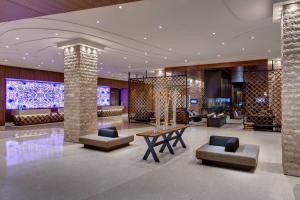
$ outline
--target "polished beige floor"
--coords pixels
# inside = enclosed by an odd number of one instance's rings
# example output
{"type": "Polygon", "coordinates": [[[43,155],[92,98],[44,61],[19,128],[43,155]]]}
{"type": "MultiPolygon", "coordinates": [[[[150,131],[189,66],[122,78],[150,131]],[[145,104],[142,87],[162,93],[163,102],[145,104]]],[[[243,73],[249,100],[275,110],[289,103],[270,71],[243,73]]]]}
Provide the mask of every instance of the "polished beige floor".
{"type": "MultiPolygon", "coordinates": [[[[57,124],[25,127],[27,128],[9,127],[4,131],[0,131],[0,200],[21,200],[46,199],[61,200],[82,200],[86,199],[105,200],[200,200],[232,200],[236,199],[251,200],[289,200],[300,199],[300,178],[284,176],[282,172],[281,161],[281,137],[279,133],[259,132],[244,132],[239,124],[230,124],[221,129],[215,128],[207,128],[202,124],[188,128],[183,136],[188,149],[176,148],[174,156],[167,153],[160,154],[161,163],[156,163],[151,159],[145,162],[141,159],[146,149],[143,139],[136,137],[131,146],[108,153],[92,150],[84,149],[81,144],[63,143],[63,123],[57,124]],[[204,166],[195,159],[195,150],[201,145],[206,143],[211,134],[239,136],[241,143],[260,144],[260,153],[258,167],[254,173],[218,167],[204,166]]],[[[110,126],[116,126],[126,134],[134,134],[144,130],[149,130],[153,127],[139,124],[128,124],[125,117],[116,117],[99,119],[99,127],[110,126]]]]}

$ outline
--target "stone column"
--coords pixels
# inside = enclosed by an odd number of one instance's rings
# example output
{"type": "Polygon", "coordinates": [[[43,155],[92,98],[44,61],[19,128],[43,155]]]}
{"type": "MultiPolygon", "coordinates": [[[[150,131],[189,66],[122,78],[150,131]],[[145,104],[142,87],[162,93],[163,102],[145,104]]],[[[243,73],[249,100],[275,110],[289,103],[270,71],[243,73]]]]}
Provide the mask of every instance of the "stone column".
{"type": "Polygon", "coordinates": [[[300,2],[289,4],[287,1],[287,4],[282,5],[282,17],[281,21],[282,31],[282,68],[283,72],[282,83],[282,145],[283,167],[285,175],[300,176],[300,2]]]}
{"type": "Polygon", "coordinates": [[[83,43],[71,45],[68,42],[68,46],[60,45],[64,47],[64,120],[65,118],[64,127],[65,141],[72,142],[78,142],[79,137],[83,135],[92,134],[97,132],[97,67],[98,53],[96,48],[84,46],[83,43]]]}

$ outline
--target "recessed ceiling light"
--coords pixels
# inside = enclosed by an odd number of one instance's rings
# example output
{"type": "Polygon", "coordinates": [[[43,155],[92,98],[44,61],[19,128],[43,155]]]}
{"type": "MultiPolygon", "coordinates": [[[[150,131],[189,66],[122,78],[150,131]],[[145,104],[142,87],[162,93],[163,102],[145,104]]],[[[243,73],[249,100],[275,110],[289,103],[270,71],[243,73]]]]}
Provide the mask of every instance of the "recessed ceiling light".
{"type": "Polygon", "coordinates": [[[242,51],[245,51],[245,48],[242,48],[242,51]]]}
{"type": "Polygon", "coordinates": [[[120,5],[117,7],[120,9],[124,8],[120,5]]]}
{"type": "Polygon", "coordinates": [[[214,32],[211,34],[214,36],[217,34],[214,32]]]}
{"type": "Polygon", "coordinates": [[[224,46],[225,44],[225,42],[220,43],[224,46]]]}
{"type": "Polygon", "coordinates": [[[268,49],[267,52],[270,53],[271,53],[271,49],[268,49]]]}
{"type": "Polygon", "coordinates": [[[105,68],[101,67],[99,68],[102,70],[105,68]]]}
{"type": "Polygon", "coordinates": [[[197,55],[201,55],[201,52],[197,52],[197,55]]]}
{"type": "Polygon", "coordinates": [[[98,54],[101,55],[102,55],[102,52],[99,51],[98,54]]]}
{"type": "Polygon", "coordinates": [[[122,58],[126,60],[128,58],[125,56],[122,58]]]}
{"type": "Polygon", "coordinates": [[[145,63],[147,64],[148,62],[146,59],[145,63]]]}
{"type": "Polygon", "coordinates": [[[8,60],[6,59],[3,61],[8,62],[8,60]]]}
{"type": "Polygon", "coordinates": [[[95,22],[98,24],[101,22],[98,20],[95,22]]]}
{"type": "Polygon", "coordinates": [[[145,40],[147,40],[147,37],[142,38],[145,40]]]}
{"type": "Polygon", "coordinates": [[[60,34],[57,33],[53,33],[57,36],[60,34]]]}
{"type": "Polygon", "coordinates": [[[52,58],[51,62],[54,63],[55,62],[52,58]]]}
{"type": "Polygon", "coordinates": [[[159,29],[163,29],[163,26],[161,25],[160,24],[159,29]]]}
{"type": "Polygon", "coordinates": [[[131,68],[130,64],[128,67],[129,68],[131,68]]]}
{"type": "Polygon", "coordinates": [[[42,65],[45,63],[42,61],[41,64],[42,65]]]}
{"type": "Polygon", "coordinates": [[[167,50],[171,51],[174,49],[170,48],[167,50]]]}
{"type": "Polygon", "coordinates": [[[27,52],[24,54],[27,56],[30,54],[27,52]]]}
{"type": "Polygon", "coordinates": [[[61,55],[61,52],[58,52],[58,55],[61,55]]]}
{"type": "Polygon", "coordinates": [[[5,48],[9,48],[9,45],[6,45],[5,48]]]}
{"type": "Polygon", "coordinates": [[[18,37],[16,37],[16,40],[20,40],[20,38],[18,37]]]}
{"type": "Polygon", "coordinates": [[[153,70],[148,71],[151,73],[155,73],[155,71],[153,70]]]}
{"type": "Polygon", "coordinates": [[[145,51],[144,55],[148,55],[147,51],[146,53],[145,51]]]}
{"type": "Polygon", "coordinates": [[[26,57],[23,57],[23,60],[26,60],[26,57]]]}
{"type": "Polygon", "coordinates": [[[250,37],[252,41],[253,40],[255,39],[255,36],[252,36],[250,37]]]}
{"type": "Polygon", "coordinates": [[[189,61],[186,59],[183,61],[186,63],[189,61]]]}
{"type": "Polygon", "coordinates": [[[112,72],[109,71],[108,73],[110,74],[112,72]]]}
{"type": "Polygon", "coordinates": [[[101,65],[103,65],[102,61],[100,64],[101,65]]]}
{"type": "Polygon", "coordinates": [[[164,59],[167,60],[167,57],[165,55],[164,59]]]}
{"type": "Polygon", "coordinates": [[[217,57],[221,57],[221,54],[217,54],[217,57]]]}
{"type": "Polygon", "coordinates": [[[38,68],[39,67],[42,65],[38,64],[38,68]]]}

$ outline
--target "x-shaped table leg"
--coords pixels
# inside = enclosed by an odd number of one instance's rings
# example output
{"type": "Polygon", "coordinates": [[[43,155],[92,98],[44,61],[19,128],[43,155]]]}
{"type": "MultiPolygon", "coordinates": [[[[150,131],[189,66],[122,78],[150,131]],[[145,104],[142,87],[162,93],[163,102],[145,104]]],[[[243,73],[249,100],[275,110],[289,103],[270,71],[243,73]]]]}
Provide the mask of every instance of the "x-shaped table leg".
{"type": "Polygon", "coordinates": [[[144,138],[148,146],[148,148],[145,154],[144,155],[143,160],[147,160],[148,157],[150,153],[151,153],[153,157],[156,162],[160,162],[154,149],[156,142],[158,138],[159,137],[153,137],[152,141],[150,141],[150,139],[148,137],[144,136],[144,138]]]}
{"type": "Polygon", "coordinates": [[[186,146],[182,138],[182,135],[185,129],[181,129],[179,132],[179,130],[175,132],[176,136],[175,142],[173,143],[173,147],[176,147],[177,143],[180,142],[183,148],[186,148],[186,146]]]}
{"type": "Polygon", "coordinates": [[[164,151],[165,147],[168,147],[170,153],[173,154],[174,154],[174,152],[172,148],[172,147],[169,142],[172,137],[173,133],[174,132],[172,132],[167,135],[169,136],[163,135],[162,138],[163,136],[164,143],[161,148],[159,152],[162,153],[164,151]]]}

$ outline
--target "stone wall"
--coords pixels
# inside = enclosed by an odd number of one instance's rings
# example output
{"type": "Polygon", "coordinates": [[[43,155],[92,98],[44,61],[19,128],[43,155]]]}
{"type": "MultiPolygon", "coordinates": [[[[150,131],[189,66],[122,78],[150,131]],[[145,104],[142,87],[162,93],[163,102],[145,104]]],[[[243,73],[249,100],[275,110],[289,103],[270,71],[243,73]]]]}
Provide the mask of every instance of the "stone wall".
{"type": "Polygon", "coordinates": [[[284,6],[282,22],[282,67],[283,73],[282,86],[283,84],[282,93],[282,126],[283,124],[282,131],[283,134],[282,139],[283,163],[284,173],[288,175],[300,176],[300,106],[300,3],[284,6]]]}
{"type": "Polygon", "coordinates": [[[202,109],[202,105],[204,100],[204,72],[203,70],[201,71],[196,71],[188,72],[188,94],[190,95],[190,99],[198,99],[200,103],[196,104],[191,104],[190,102],[190,106],[189,109],[195,111],[199,113],[201,113],[202,109]]]}
{"type": "Polygon", "coordinates": [[[64,127],[65,141],[74,142],[78,142],[79,136],[95,133],[97,132],[97,58],[97,51],[93,49],[84,47],[77,45],[79,46],[69,47],[65,48],[64,55],[65,53],[64,64],[64,83],[65,93],[64,102],[64,110],[65,120],[64,127]]]}

